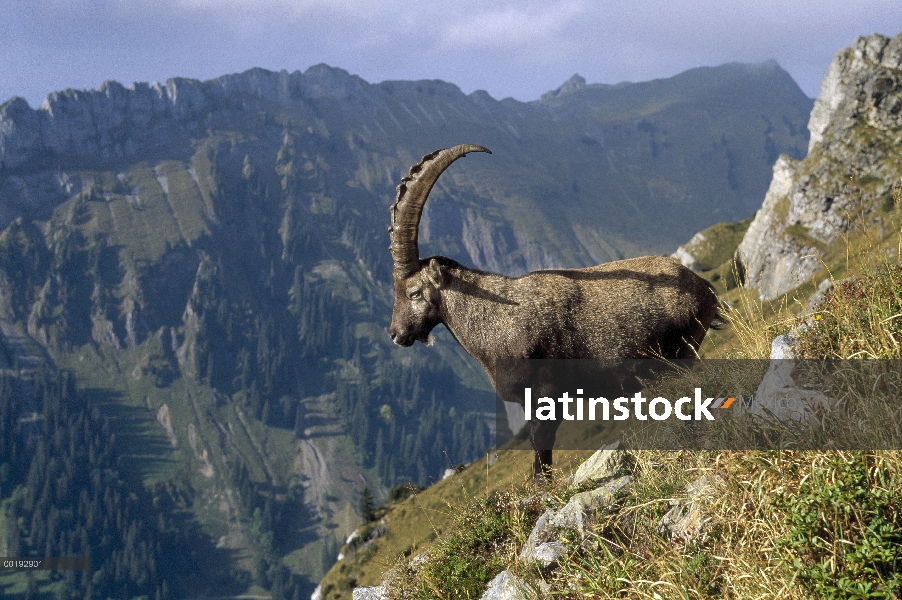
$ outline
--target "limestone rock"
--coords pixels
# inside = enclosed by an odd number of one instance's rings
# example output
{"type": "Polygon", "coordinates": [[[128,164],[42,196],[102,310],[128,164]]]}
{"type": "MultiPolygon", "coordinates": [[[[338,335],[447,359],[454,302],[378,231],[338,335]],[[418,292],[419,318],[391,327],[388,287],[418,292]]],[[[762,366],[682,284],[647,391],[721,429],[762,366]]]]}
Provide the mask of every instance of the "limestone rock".
{"type": "MultiPolygon", "coordinates": [[[[757,289],[762,300],[772,299],[799,285],[820,267],[820,263],[815,255],[817,250],[810,240],[790,235],[782,235],[787,228],[786,218],[796,174],[799,167],[799,161],[783,154],[773,166],[773,178],[761,208],[750,225],[737,250],[745,268],[747,286],[757,289]]],[[[804,201],[803,196],[796,196],[800,202],[804,201]]]]}
{"type": "Polygon", "coordinates": [[[0,106],[0,166],[16,168],[33,159],[47,154],[63,156],[93,155],[105,159],[114,159],[136,155],[142,148],[158,146],[160,137],[169,137],[171,141],[188,141],[192,129],[214,110],[242,102],[253,110],[254,98],[286,105],[308,99],[344,100],[352,96],[361,97],[367,95],[367,85],[363,80],[343,70],[319,64],[302,73],[273,72],[257,69],[204,82],[183,78],[168,79],[165,83],[136,83],[127,88],[115,81],[106,81],[96,90],[64,90],[50,93],[38,109],[31,109],[24,99],[16,97],[0,106]],[[235,93],[242,93],[244,101],[233,100],[235,93]]]}
{"type": "Polygon", "coordinates": [[[201,464],[199,471],[201,474],[208,478],[214,477],[215,471],[209,457],[208,451],[204,446],[204,442],[197,433],[193,423],[189,423],[187,429],[189,444],[196,458],[201,464]]]}
{"type": "MultiPolygon", "coordinates": [[[[692,254],[688,252],[684,246],[679,246],[675,252],[670,256],[678,261],[684,266],[692,270],[697,272],[701,271],[701,265],[697,258],[695,258],[692,254]]],[[[700,234],[696,234],[697,237],[700,234]]]]}
{"type": "Polygon", "coordinates": [[[92,329],[91,334],[92,339],[99,345],[106,345],[119,350],[123,348],[114,330],[114,324],[102,315],[98,314],[93,314],[91,318],[92,329]]]}
{"type": "Polygon", "coordinates": [[[616,492],[626,486],[630,480],[630,476],[623,476],[595,489],[574,495],[566,505],[558,511],[547,510],[539,519],[533,529],[519,556],[520,560],[536,561],[547,566],[558,560],[567,549],[560,538],[561,530],[575,530],[582,538],[585,534],[585,527],[594,520],[597,513],[607,508],[613,503],[616,492]]]}
{"type": "Polygon", "coordinates": [[[756,417],[784,422],[805,422],[815,417],[816,413],[833,408],[833,402],[823,393],[806,385],[803,381],[811,376],[806,375],[806,369],[812,366],[804,361],[794,360],[793,345],[796,339],[792,334],[778,336],[773,340],[769,367],[753,396],[748,411],[756,417]]]}
{"type": "Polygon", "coordinates": [[[770,358],[772,360],[792,359],[795,358],[793,347],[796,340],[793,336],[786,334],[776,337],[772,342],[770,358]]]}
{"type": "MultiPolygon", "coordinates": [[[[859,73],[878,67],[893,70],[902,70],[902,37],[898,36],[894,40],[878,34],[858,37],[852,47],[841,51],[836,54],[823,80],[820,94],[814,105],[808,127],[810,132],[809,152],[818,144],[823,141],[832,120],[849,97],[857,92],[858,85],[853,84],[859,73]]],[[[902,118],[898,110],[892,110],[900,105],[897,97],[885,112],[894,113],[896,119],[902,118]]]]}
{"type": "Polygon", "coordinates": [[[673,540],[688,543],[698,540],[710,526],[710,521],[705,511],[704,506],[705,499],[715,494],[717,486],[723,485],[723,480],[717,476],[702,475],[687,486],[687,499],[671,501],[672,508],[665,514],[660,523],[658,531],[667,535],[673,540]]]}
{"type": "Polygon", "coordinates": [[[739,253],[746,270],[746,285],[757,290],[762,300],[771,300],[793,289],[816,273],[822,267],[819,255],[858,222],[879,222],[884,218],[881,210],[893,183],[902,176],[902,162],[898,158],[897,148],[902,141],[897,131],[902,125],[902,71],[899,58],[902,54],[902,33],[893,39],[875,34],[858,38],[852,46],[837,53],[829,69],[809,119],[810,141],[808,156],[802,162],[782,155],[775,164],[772,182],[763,203],[739,247],[739,253]]]}
{"type": "Polygon", "coordinates": [[[829,408],[832,404],[829,398],[819,391],[806,389],[796,382],[794,372],[798,361],[788,360],[773,360],[769,367],[751,402],[750,411],[755,416],[774,418],[781,422],[794,421],[807,421],[816,411],[829,408]]]}
{"type": "Polygon", "coordinates": [[[348,557],[352,558],[365,551],[382,536],[387,532],[387,526],[381,522],[378,524],[370,524],[356,530],[349,535],[336,560],[341,561],[348,557]]]}
{"type": "Polygon", "coordinates": [[[566,549],[564,545],[554,537],[557,532],[553,526],[555,514],[554,510],[548,509],[538,520],[520,554],[520,560],[531,560],[539,562],[546,566],[556,561],[565,553],[566,549]]]}
{"type": "Polygon", "coordinates": [[[352,600],[385,600],[387,597],[387,590],[384,582],[381,586],[361,587],[355,588],[352,592],[352,600]]]}
{"type": "Polygon", "coordinates": [[[0,107],[0,166],[8,168],[16,168],[40,152],[41,146],[40,116],[32,110],[24,99],[19,97],[14,97],[0,107]]]}
{"type": "Polygon", "coordinates": [[[619,441],[599,450],[584,462],[580,466],[572,478],[571,485],[578,485],[586,481],[607,479],[616,476],[626,465],[626,453],[620,447],[620,442],[619,441]]]}
{"type": "Polygon", "coordinates": [[[550,587],[547,583],[542,582],[538,585],[542,591],[539,595],[522,579],[506,570],[504,570],[495,577],[488,585],[480,600],[532,600],[538,597],[547,597],[550,587]]]}
{"type": "Polygon", "coordinates": [[[156,414],[156,418],[158,422],[164,429],[172,447],[175,448],[178,446],[178,440],[171,422],[171,413],[168,404],[163,403],[158,410],[156,414]]]}

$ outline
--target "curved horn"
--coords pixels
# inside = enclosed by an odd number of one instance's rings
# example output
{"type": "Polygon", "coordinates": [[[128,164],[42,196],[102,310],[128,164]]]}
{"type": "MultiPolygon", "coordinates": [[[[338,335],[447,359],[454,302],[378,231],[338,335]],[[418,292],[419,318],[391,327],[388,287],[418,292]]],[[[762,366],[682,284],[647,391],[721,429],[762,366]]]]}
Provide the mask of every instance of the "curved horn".
{"type": "Polygon", "coordinates": [[[409,174],[402,178],[401,184],[397,188],[397,199],[390,209],[391,215],[391,225],[388,230],[390,235],[390,251],[393,258],[395,274],[401,279],[408,277],[419,268],[418,235],[418,228],[423,208],[429,193],[440,175],[454,161],[470,152],[492,152],[479,145],[463,144],[449,148],[441,149],[424,156],[420,162],[410,168],[409,174]]]}

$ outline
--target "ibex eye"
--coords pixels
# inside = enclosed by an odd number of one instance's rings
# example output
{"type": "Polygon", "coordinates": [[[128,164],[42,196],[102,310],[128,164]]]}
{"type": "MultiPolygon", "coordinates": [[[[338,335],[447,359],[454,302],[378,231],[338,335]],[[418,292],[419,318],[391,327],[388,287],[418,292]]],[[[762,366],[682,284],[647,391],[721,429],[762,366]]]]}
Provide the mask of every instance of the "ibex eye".
{"type": "Polygon", "coordinates": [[[422,292],[418,290],[417,291],[411,292],[409,296],[410,300],[411,299],[417,300],[422,298],[422,292]]]}

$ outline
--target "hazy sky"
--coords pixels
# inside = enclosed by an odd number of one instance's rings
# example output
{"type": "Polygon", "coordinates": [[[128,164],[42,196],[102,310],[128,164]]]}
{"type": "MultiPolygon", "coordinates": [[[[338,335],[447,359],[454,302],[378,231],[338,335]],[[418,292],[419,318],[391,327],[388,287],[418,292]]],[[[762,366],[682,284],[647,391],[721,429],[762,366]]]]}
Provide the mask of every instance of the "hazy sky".
{"type": "Polygon", "coordinates": [[[494,97],[533,100],[578,72],[590,82],[638,81],[671,76],[689,68],[734,62],[758,62],[774,58],[793,76],[808,96],[815,96],[834,52],[851,44],[857,35],[877,32],[892,36],[902,31],[902,8],[898,0],[839,1],[829,0],[660,1],[656,0],[467,0],[403,2],[379,0],[0,0],[0,103],[17,94],[36,107],[50,91],[67,88],[95,88],[107,78],[125,83],[160,80],[175,76],[208,79],[258,66],[273,70],[303,70],[321,62],[346,69],[372,83],[390,79],[441,79],[457,84],[465,93],[484,88],[494,97]]]}

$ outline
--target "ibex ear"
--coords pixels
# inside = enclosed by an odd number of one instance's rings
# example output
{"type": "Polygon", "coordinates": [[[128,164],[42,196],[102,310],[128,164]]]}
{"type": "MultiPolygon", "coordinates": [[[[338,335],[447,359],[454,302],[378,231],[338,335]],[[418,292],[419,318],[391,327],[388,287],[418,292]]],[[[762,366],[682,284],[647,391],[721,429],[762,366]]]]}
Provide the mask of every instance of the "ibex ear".
{"type": "Polygon", "coordinates": [[[430,282],[438,289],[443,288],[445,281],[445,274],[437,260],[432,258],[426,268],[426,274],[430,282]]]}

